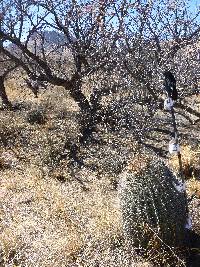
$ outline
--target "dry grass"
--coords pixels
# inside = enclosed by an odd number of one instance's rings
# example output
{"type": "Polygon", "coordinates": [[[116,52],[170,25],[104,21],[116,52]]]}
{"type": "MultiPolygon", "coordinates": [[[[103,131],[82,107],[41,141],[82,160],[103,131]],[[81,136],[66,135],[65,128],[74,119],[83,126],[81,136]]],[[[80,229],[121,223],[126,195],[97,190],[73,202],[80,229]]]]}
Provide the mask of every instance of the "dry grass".
{"type": "MultiPolygon", "coordinates": [[[[3,259],[0,258],[0,266],[5,267],[23,266],[54,267],[96,266],[107,267],[128,267],[153,266],[148,262],[137,257],[134,251],[130,251],[126,246],[122,237],[122,223],[116,188],[112,187],[112,182],[116,182],[116,177],[84,168],[73,174],[67,166],[67,160],[49,166],[50,153],[61,147],[66,136],[75,140],[77,135],[77,125],[73,117],[79,110],[75,103],[62,88],[56,88],[42,92],[37,99],[28,91],[20,87],[20,82],[10,79],[7,83],[7,91],[11,101],[15,103],[23,101],[27,106],[24,110],[15,112],[5,111],[0,114],[0,126],[8,144],[0,148],[0,255],[3,250],[3,259]],[[26,112],[38,106],[46,111],[48,121],[43,125],[30,125],[26,119],[26,112]],[[85,184],[88,190],[83,189],[80,179],[85,184]],[[58,176],[64,176],[64,182],[59,181],[58,176]],[[61,120],[59,116],[65,116],[61,120]]],[[[131,138],[119,137],[118,141],[115,136],[109,133],[104,136],[106,156],[113,158],[112,166],[116,161],[118,151],[110,150],[112,144],[116,143],[128,149],[129,156],[138,147],[131,138]]],[[[86,163],[91,161],[91,166],[95,162],[99,165],[108,158],[103,155],[101,159],[92,156],[87,158],[86,163]]],[[[131,163],[134,168],[138,167],[137,162],[131,163]]],[[[192,148],[185,155],[192,154],[192,148]]],[[[152,260],[152,255],[149,255],[149,260],[152,260]]]]}
{"type": "MultiPolygon", "coordinates": [[[[0,234],[0,252],[3,257],[0,261],[0,266],[35,266],[49,267],[64,266],[94,266],[98,262],[103,266],[136,266],[135,254],[128,254],[122,242],[121,217],[118,201],[117,191],[113,189],[111,182],[113,178],[108,175],[100,175],[94,171],[84,168],[73,174],[67,166],[67,160],[63,160],[58,164],[49,165],[51,151],[56,152],[62,144],[68,134],[70,139],[76,138],[77,132],[77,126],[75,121],[68,117],[62,120],[57,117],[60,111],[71,112],[78,112],[77,107],[61,88],[57,88],[58,91],[47,90],[36,100],[30,93],[23,90],[15,91],[13,80],[7,82],[7,90],[12,102],[21,102],[21,97],[28,106],[24,110],[10,111],[3,111],[0,115],[0,124],[2,128],[2,136],[5,140],[5,144],[0,148],[0,219],[1,223],[0,234]],[[27,122],[26,113],[37,106],[41,107],[45,110],[48,120],[44,125],[31,125],[27,122]],[[65,182],[58,180],[59,174],[64,176],[65,182]],[[87,191],[79,181],[83,181],[87,186],[87,191]]],[[[142,262],[138,266],[142,266],[142,262]]]]}
{"type": "MultiPolygon", "coordinates": [[[[200,179],[200,147],[195,147],[195,148],[187,144],[183,145],[181,145],[181,158],[183,166],[183,172],[186,179],[194,178],[199,179],[200,179]]],[[[177,155],[174,155],[170,157],[169,162],[170,165],[176,173],[179,169],[179,161],[177,155]]]]}
{"type": "Polygon", "coordinates": [[[116,193],[110,192],[106,192],[106,181],[97,182],[91,174],[85,173],[79,174],[86,176],[91,180],[90,185],[90,191],[86,192],[79,185],[76,181],[71,181],[71,183],[61,184],[57,181],[44,177],[42,173],[33,166],[27,166],[26,171],[8,170],[1,171],[1,204],[1,217],[2,227],[0,236],[1,244],[4,254],[5,259],[8,263],[9,257],[9,253],[14,250],[23,257],[28,253],[29,255],[25,261],[28,266],[51,266],[52,258],[57,262],[52,266],[64,266],[62,262],[66,262],[70,260],[71,255],[78,253],[82,247],[86,246],[89,240],[102,242],[104,240],[108,241],[115,237],[119,236],[121,232],[120,225],[120,216],[118,206],[116,202],[116,193]],[[37,255],[37,259],[33,258],[37,255]]]}
{"type": "MultiPolygon", "coordinates": [[[[187,144],[181,146],[181,151],[183,166],[184,175],[186,180],[186,189],[189,201],[188,203],[189,207],[189,214],[191,218],[192,222],[192,230],[198,235],[200,235],[200,226],[199,222],[200,214],[200,176],[200,147],[192,147],[191,145],[187,144]]],[[[179,166],[177,156],[175,156],[170,159],[170,165],[176,172],[179,168],[179,166]]],[[[198,247],[197,252],[199,249],[198,247]]]]}

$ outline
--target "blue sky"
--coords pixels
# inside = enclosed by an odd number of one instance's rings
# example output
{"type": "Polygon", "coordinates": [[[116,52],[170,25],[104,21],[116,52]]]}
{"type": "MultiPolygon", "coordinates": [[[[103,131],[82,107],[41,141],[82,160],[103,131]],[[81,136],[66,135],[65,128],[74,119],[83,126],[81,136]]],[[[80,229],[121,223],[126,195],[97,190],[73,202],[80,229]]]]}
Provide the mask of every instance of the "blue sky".
{"type": "Polygon", "coordinates": [[[199,10],[200,8],[200,0],[189,0],[190,5],[191,7],[191,11],[199,10]]]}
{"type": "MultiPolygon", "coordinates": [[[[195,11],[199,10],[200,6],[200,0],[188,0],[188,6],[191,13],[195,12],[195,11]]],[[[23,35],[25,39],[27,34],[28,29],[30,26],[30,25],[27,21],[24,26],[24,33],[23,35]]],[[[169,0],[169,2],[176,3],[176,0],[169,0]]],[[[50,15],[47,20],[50,21],[51,21],[52,17],[50,15]]],[[[198,19],[198,20],[200,24],[200,15],[198,19]]],[[[41,15],[42,11],[41,12],[40,10],[39,15],[41,15]]],[[[34,9],[30,11],[37,11],[33,8],[34,9]]],[[[48,27],[45,29],[49,29],[48,27]]]]}

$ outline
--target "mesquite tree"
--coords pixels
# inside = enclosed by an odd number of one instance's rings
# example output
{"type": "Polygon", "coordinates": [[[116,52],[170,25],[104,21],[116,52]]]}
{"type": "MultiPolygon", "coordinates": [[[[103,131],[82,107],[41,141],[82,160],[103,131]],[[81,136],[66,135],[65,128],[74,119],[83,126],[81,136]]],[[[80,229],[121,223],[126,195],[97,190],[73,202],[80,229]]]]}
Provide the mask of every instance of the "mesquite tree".
{"type": "MultiPolygon", "coordinates": [[[[35,1],[9,0],[1,3],[1,19],[2,27],[0,31],[0,37],[4,42],[5,45],[1,47],[1,51],[17,63],[21,65],[30,77],[42,81],[46,81],[54,85],[62,86],[69,92],[71,97],[75,100],[79,107],[81,116],[80,121],[80,140],[84,141],[91,135],[94,128],[96,106],[94,106],[94,99],[101,97],[101,93],[94,89],[89,100],[83,92],[83,83],[86,78],[99,73],[103,70],[107,71],[114,68],[114,61],[112,56],[117,38],[117,27],[113,27],[112,1],[81,1],[69,0],[63,1],[47,0],[35,1]],[[46,36],[46,31],[53,31],[59,34],[60,39],[57,43],[49,41],[46,36]],[[16,48],[11,50],[10,47],[16,48]]],[[[107,87],[102,89],[104,95],[107,91],[107,87]]]]}
{"type": "Polygon", "coordinates": [[[1,63],[0,72],[0,96],[2,100],[3,106],[7,108],[11,108],[12,106],[12,105],[7,95],[5,87],[5,81],[9,73],[10,74],[16,67],[17,69],[17,65],[12,61],[8,58],[1,54],[0,57],[0,65],[1,63]]]}
{"type": "Polygon", "coordinates": [[[148,103],[154,101],[158,101],[162,86],[163,72],[170,69],[175,75],[177,79],[178,87],[180,97],[176,107],[183,109],[192,114],[200,118],[200,114],[190,107],[187,106],[188,103],[182,104],[181,100],[188,96],[192,96],[198,93],[199,53],[199,47],[200,25],[199,27],[200,13],[199,8],[191,5],[190,1],[183,0],[175,1],[162,0],[156,1],[137,1],[133,2],[126,0],[126,11],[125,17],[120,17],[120,13],[118,13],[118,19],[123,21],[122,36],[121,41],[123,49],[121,60],[126,70],[132,77],[138,85],[137,87],[141,92],[141,101],[148,103]]]}
{"type": "MultiPolygon", "coordinates": [[[[14,70],[17,66],[10,58],[6,56],[2,53],[0,53],[0,96],[2,100],[3,106],[10,108],[11,107],[11,103],[8,98],[5,87],[5,81],[8,74],[14,70]]],[[[0,30],[3,29],[2,24],[2,22],[1,24],[3,17],[1,13],[0,15],[0,30]]],[[[1,52],[3,45],[3,41],[0,37],[0,52],[1,52]]]]}
{"type": "MultiPolygon", "coordinates": [[[[185,1],[179,0],[173,5],[166,0],[153,1],[111,0],[36,0],[6,0],[0,3],[1,11],[1,22],[0,37],[3,43],[0,48],[2,53],[24,69],[32,80],[45,81],[51,84],[64,87],[79,106],[80,114],[80,142],[87,140],[95,129],[96,124],[102,117],[97,115],[102,97],[117,89],[127,87],[132,88],[136,97],[133,101],[138,105],[151,107],[152,102],[157,103],[162,85],[160,81],[161,74],[164,70],[169,68],[178,74],[184,66],[180,57],[183,50],[196,43],[199,36],[200,28],[198,23],[199,13],[191,13],[185,1]],[[85,82],[95,77],[96,81],[92,83],[95,88],[89,88],[90,93],[86,94],[84,90],[85,82]],[[55,33],[56,42],[48,38],[48,32],[55,33]],[[104,83],[112,75],[113,79],[109,86],[104,83]]],[[[177,107],[184,108],[188,112],[200,117],[200,114],[190,107],[179,102],[177,107]]],[[[195,73],[195,81],[198,86],[197,76],[195,73]]],[[[180,88],[186,95],[188,91],[180,88]]]]}

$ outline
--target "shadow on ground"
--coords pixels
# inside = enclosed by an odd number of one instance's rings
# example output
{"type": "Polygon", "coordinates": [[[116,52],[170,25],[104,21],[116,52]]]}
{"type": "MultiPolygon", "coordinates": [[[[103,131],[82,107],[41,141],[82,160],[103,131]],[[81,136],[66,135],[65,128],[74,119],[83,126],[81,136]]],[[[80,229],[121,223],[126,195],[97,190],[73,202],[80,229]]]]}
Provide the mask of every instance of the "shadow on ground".
{"type": "Polygon", "coordinates": [[[188,267],[200,267],[200,235],[191,230],[188,233],[188,239],[190,248],[189,255],[187,258],[186,265],[188,267]]]}

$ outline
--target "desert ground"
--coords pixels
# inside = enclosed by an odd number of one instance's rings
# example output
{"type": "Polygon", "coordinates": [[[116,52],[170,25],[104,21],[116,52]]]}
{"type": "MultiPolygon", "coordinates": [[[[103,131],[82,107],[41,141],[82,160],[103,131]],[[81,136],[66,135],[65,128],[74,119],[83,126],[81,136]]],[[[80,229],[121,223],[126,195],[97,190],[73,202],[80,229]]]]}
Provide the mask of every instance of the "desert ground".
{"type": "MultiPolygon", "coordinates": [[[[174,266],[167,263],[167,255],[153,252],[143,257],[137,254],[135,250],[128,247],[124,238],[118,194],[118,185],[121,174],[141,148],[141,144],[136,141],[130,131],[124,129],[115,131],[107,130],[105,125],[99,125],[96,135],[97,142],[81,147],[79,155],[84,163],[82,167],[75,166],[71,167],[68,156],[60,157],[66,140],[76,140],[78,133],[78,124],[77,119],[79,112],[78,107],[62,87],[50,87],[40,93],[38,98],[34,98],[31,91],[21,86],[20,82],[10,79],[6,85],[8,95],[14,107],[13,110],[0,109],[0,267],[30,266],[39,267],[76,267],[80,266],[87,267],[137,267],[158,266],[155,260],[162,258],[163,266],[174,266]],[[37,111],[42,115],[41,123],[31,123],[31,114],[37,111]]],[[[193,229],[197,235],[200,234],[200,162],[199,123],[193,124],[182,116],[177,115],[178,127],[180,134],[180,143],[188,197],[192,196],[189,206],[193,229]]],[[[176,173],[178,166],[177,156],[169,156],[168,149],[169,135],[161,132],[153,132],[145,142],[144,149],[150,149],[153,144],[164,153],[165,159],[176,173]]],[[[168,129],[169,114],[161,110],[157,114],[157,121],[161,128],[168,129]]],[[[186,266],[184,260],[173,251],[173,259],[175,266],[186,266]]],[[[195,100],[196,109],[200,111],[200,98],[196,96],[195,100]]],[[[200,252],[200,248],[195,247],[195,260],[200,252]]]]}

